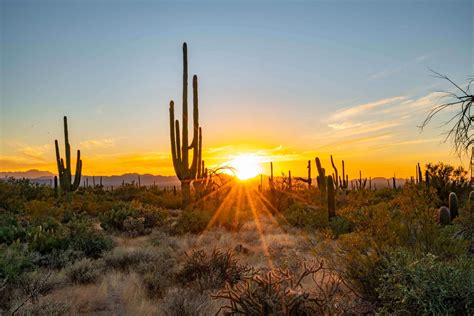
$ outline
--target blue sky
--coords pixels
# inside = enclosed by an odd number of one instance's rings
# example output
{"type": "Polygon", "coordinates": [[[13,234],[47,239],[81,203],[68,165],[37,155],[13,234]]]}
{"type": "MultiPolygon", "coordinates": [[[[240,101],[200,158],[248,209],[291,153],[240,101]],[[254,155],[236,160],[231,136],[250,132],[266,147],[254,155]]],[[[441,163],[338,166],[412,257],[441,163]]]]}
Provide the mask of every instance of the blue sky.
{"type": "Polygon", "coordinates": [[[210,149],[232,146],[239,151],[280,148],[282,156],[305,160],[304,153],[333,152],[360,162],[400,153],[397,163],[411,164],[418,159],[446,160],[455,159],[448,146],[437,143],[441,130],[432,129],[420,134],[416,126],[422,121],[424,113],[418,105],[427,97],[434,102],[433,91],[451,88],[429,73],[430,67],[462,83],[473,74],[473,1],[217,1],[213,2],[107,1],[2,1],[1,5],[1,105],[0,152],[3,169],[49,168],[54,153],[50,150],[53,139],[61,136],[61,116],[69,115],[74,148],[82,144],[92,162],[109,161],[113,166],[125,161],[125,166],[109,169],[106,173],[121,172],[125,168],[140,169],[144,160],[154,173],[171,173],[169,166],[160,168],[153,158],[160,157],[165,165],[168,152],[168,103],[172,98],[180,105],[181,43],[188,42],[190,72],[198,74],[200,82],[201,124],[205,132],[205,144],[210,149]],[[369,155],[358,140],[371,138],[375,146],[369,155]],[[404,143],[418,141],[416,145],[404,144],[388,148],[385,144],[404,143]],[[360,109],[348,116],[340,114],[352,108],[360,109]]]}

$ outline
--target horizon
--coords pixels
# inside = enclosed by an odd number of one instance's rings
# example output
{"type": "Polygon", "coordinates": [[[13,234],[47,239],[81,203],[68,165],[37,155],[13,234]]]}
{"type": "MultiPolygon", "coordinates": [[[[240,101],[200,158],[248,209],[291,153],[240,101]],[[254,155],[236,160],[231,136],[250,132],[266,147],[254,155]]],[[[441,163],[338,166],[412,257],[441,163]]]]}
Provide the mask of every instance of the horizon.
{"type": "Polygon", "coordinates": [[[415,173],[415,163],[442,162],[467,167],[469,160],[455,154],[437,126],[449,117],[449,111],[443,114],[421,133],[419,127],[428,109],[439,102],[440,90],[450,90],[448,83],[432,76],[430,69],[446,74],[456,82],[463,83],[473,72],[473,45],[467,39],[472,38],[472,1],[399,3],[390,1],[381,3],[277,3],[270,6],[265,2],[236,4],[209,2],[199,4],[132,2],[67,2],[1,1],[1,88],[0,171],[9,172],[36,169],[55,173],[54,140],[58,139],[63,154],[62,116],[67,114],[72,152],[80,148],[84,165],[83,173],[106,176],[132,173],[174,176],[169,143],[168,108],[170,100],[175,100],[178,118],[181,112],[181,44],[187,41],[190,76],[197,74],[199,79],[200,121],[203,131],[203,158],[209,168],[224,165],[242,155],[255,155],[263,174],[269,174],[268,164],[272,160],[276,176],[289,171],[296,176],[306,175],[306,162],[318,156],[329,167],[331,153],[338,165],[343,158],[350,178],[357,178],[360,169],[364,176],[408,178],[415,173]],[[338,18],[341,11],[345,12],[344,21],[338,18]]]}

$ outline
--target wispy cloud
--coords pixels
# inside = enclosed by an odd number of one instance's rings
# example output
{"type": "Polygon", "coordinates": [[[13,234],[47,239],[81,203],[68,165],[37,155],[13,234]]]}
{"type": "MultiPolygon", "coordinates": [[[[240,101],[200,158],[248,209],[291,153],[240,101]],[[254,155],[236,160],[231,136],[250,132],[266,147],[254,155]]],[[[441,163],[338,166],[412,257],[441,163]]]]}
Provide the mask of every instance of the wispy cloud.
{"type": "Polygon", "coordinates": [[[6,144],[13,149],[16,153],[35,160],[40,161],[44,161],[47,153],[52,151],[54,147],[50,144],[36,145],[31,145],[23,143],[18,141],[13,140],[11,141],[7,141],[6,144]]]}
{"type": "Polygon", "coordinates": [[[391,104],[405,100],[407,98],[404,96],[397,96],[395,97],[387,98],[367,103],[358,105],[353,107],[348,107],[337,111],[333,114],[332,119],[335,120],[346,119],[355,116],[360,115],[368,111],[385,106],[391,104]]]}
{"type": "Polygon", "coordinates": [[[110,148],[114,147],[116,142],[119,138],[104,138],[100,139],[91,139],[79,142],[79,147],[81,148],[87,149],[96,148],[110,148]]]}
{"type": "Polygon", "coordinates": [[[430,58],[433,54],[432,53],[428,53],[416,57],[406,62],[402,63],[390,68],[388,68],[378,72],[371,75],[370,76],[371,79],[382,79],[401,72],[408,68],[420,63],[430,58]]]}

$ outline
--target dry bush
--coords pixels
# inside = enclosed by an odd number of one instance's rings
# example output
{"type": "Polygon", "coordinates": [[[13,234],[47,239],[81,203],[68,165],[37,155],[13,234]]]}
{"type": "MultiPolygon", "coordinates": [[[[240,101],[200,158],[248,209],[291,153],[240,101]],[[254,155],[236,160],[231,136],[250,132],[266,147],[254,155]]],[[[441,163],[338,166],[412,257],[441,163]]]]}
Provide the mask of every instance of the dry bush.
{"type": "Polygon", "coordinates": [[[356,305],[348,302],[354,302],[352,291],[332,272],[324,268],[322,261],[308,265],[304,264],[301,272],[294,272],[277,268],[265,273],[255,275],[234,286],[227,285],[225,289],[212,296],[216,299],[223,299],[227,302],[218,310],[229,315],[339,315],[355,311],[356,305]],[[304,284],[307,278],[311,278],[313,282],[309,286],[304,284]]]}
{"type": "Polygon", "coordinates": [[[213,249],[210,255],[203,250],[195,250],[190,253],[192,254],[186,254],[186,260],[183,266],[177,274],[177,280],[182,284],[188,284],[196,282],[201,290],[209,289],[217,289],[222,287],[225,283],[234,284],[243,279],[247,274],[252,273],[252,269],[245,265],[240,265],[232,250],[227,250],[213,249]]]}
{"type": "Polygon", "coordinates": [[[103,274],[105,268],[103,260],[97,260],[83,259],[76,262],[70,266],[65,269],[66,276],[68,277],[71,282],[79,284],[85,284],[97,282],[103,274]]]}
{"type": "Polygon", "coordinates": [[[216,314],[207,294],[203,294],[200,290],[188,289],[175,288],[170,290],[167,296],[161,301],[160,308],[163,314],[169,316],[194,316],[211,315],[216,314]]]}

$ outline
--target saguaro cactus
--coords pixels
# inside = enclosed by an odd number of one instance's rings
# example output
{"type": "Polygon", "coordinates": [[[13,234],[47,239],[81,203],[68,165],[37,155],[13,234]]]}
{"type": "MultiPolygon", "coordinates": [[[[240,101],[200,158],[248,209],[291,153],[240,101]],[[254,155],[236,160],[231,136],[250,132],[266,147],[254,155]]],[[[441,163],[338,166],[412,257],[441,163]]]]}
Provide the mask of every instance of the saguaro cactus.
{"type": "Polygon", "coordinates": [[[175,121],[174,114],[174,102],[170,100],[170,106],[169,110],[170,116],[170,136],[173,165],[177,176],[181,182],[182,199],[183,207],[186,207],[190,202],[190,183],[196,178],[198,166],[202,163],[197,159],[201,157],[199,135],[201,131],[199,127],[198,96],[198,80],[196,75],[193,76],[193,139],[190,144],[188,140],[188,75],[187,52],[187,46],[185,42],[183,45],[183,81],[182,104],[182,136],[180,133],[179,120],[175,121]],[[190,166],[189,151],[193,151],[192,161],[190,166]]]}
{"type": "Polygon", "coordinates": [[[55,141],[56,159],[58,171],[60,190],[64,192],[71,192],[75,191],[79,187],[80,183],[82,168],[82,161],[80,158],[80,150],[77,150],[76,171],[74,176],[74,180],[72,183],[71,156],[71,151],[69,142],[68,133],[67,117],[64,115],[64,125],[65,147],[65,153],[66,165],[60,155],[58,142],[56,139],[55,141]]]}
{"type": "Polygon", "coordinates": [[[317,182],[319,188],[322,205],[325,205],[326,200],[327,196],[327,180],[325,170],[322,166],[319,157],[315,157],[316,166],[318,171],[317,182]]]}
{"type": "Polygon", "coordinates": [[[332,176],[328,176],[327,179],[327,206],[329,219],[330,219],[336,216],[336,208],[335,193],[335,189],[334,182],[332,176]]]}

